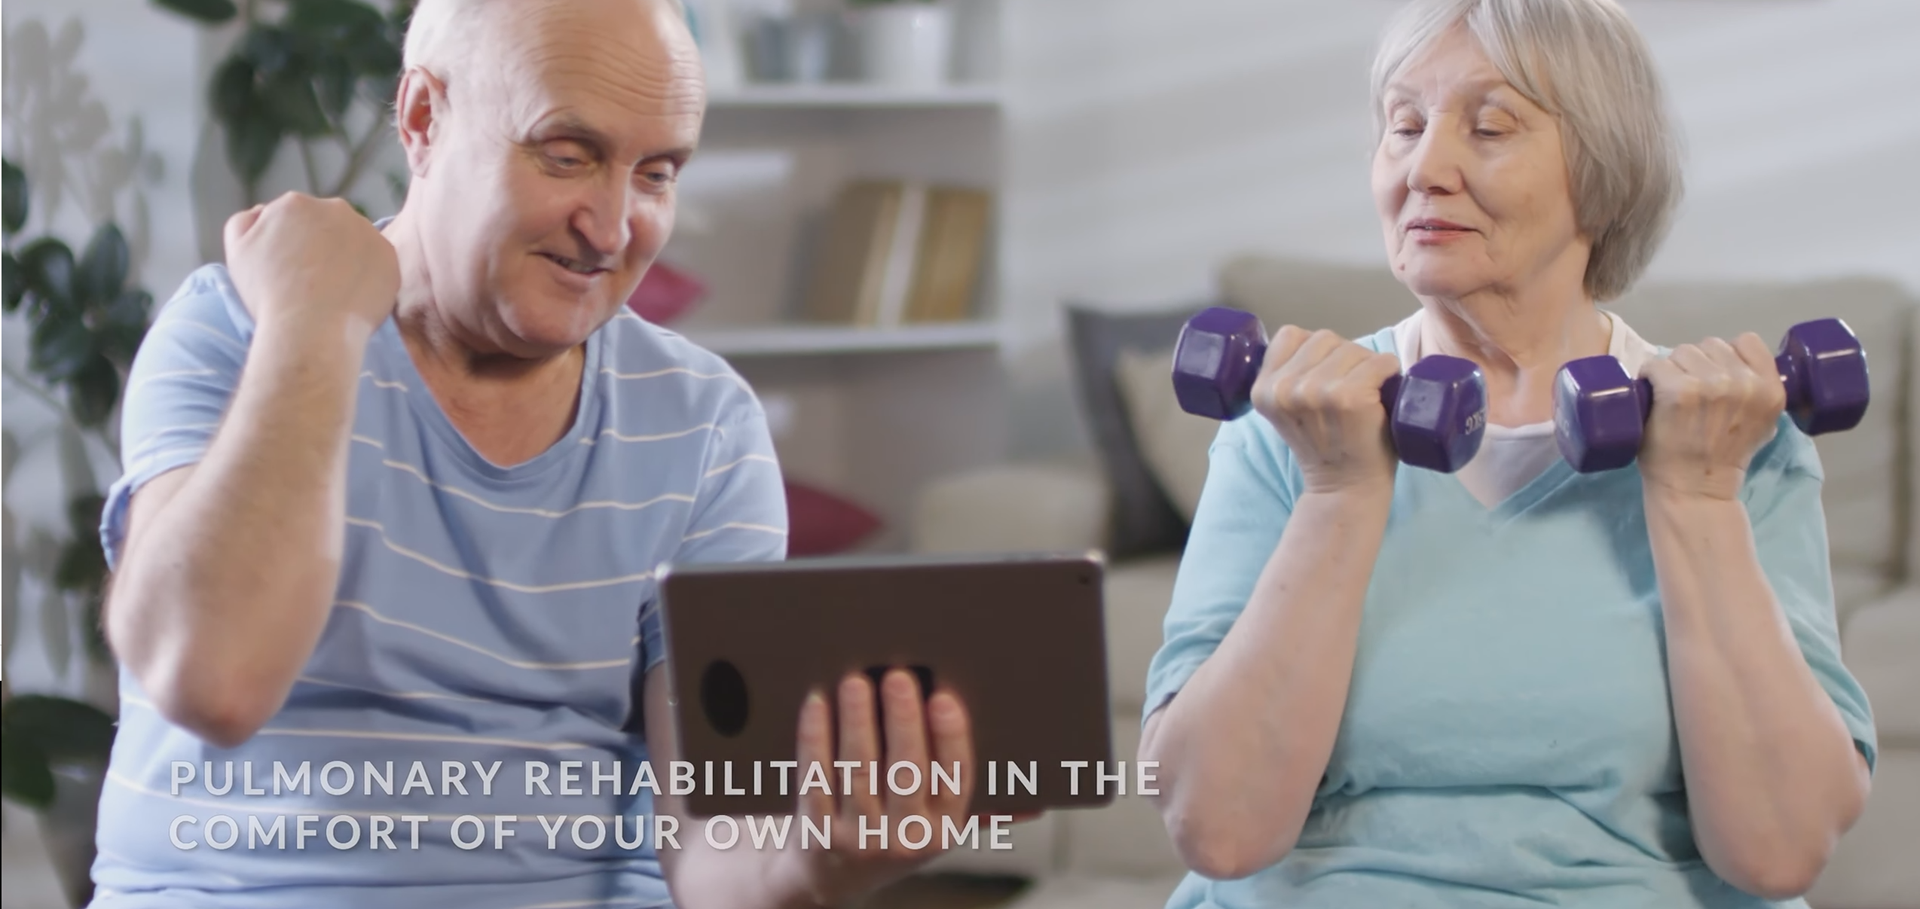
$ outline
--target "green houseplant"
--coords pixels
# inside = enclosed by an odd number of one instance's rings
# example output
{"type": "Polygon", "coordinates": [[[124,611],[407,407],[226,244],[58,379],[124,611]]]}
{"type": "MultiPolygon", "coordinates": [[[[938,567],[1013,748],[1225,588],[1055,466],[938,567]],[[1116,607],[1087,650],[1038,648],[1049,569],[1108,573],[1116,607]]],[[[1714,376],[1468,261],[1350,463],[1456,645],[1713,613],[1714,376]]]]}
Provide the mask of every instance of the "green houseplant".
{"type": "MultiPolygon", "coordinates": [[[[113,451],[118,445],[110,424],[130,362],[146,331],[153,298],[144,290],[129,286],[130,250],[118,227],[110,221],[98,227],[78,257],[65,242],[50,234],[29,238],[21,235],[29,214],[30,193],[25,173],[10,161],[0,163],[3,172],[4,232],[4,311],[22,314],[30,327],[29,356],[25,371],[6,365],[7,382],[50,405],[76,436],[92,437],[113,451]]],[[[0,790],[7,799],[45,813],[62,799],[57,769],[80,764],[97,774],[108,758],[114,734],[113,719],[100,708],[76,699],[40,694],[13,695],[10,689],[0,692],[0,790]]],[[[99,612],[108,570],[97,530],[104,501],[91,481],[69,487],[66,512],[70,527],[50,579],[55,590],[81,599],[88,655],[105,663],[109,658],[99,630],[99,612]]],[[[91,893],[82,869],[64,868],[68,898],[81,905],[91,893]]],[[[93,807],[90,790],[80,804],[66,806],[90,837],[93,807]]]]}
{"type": "Polygon", "coordinates": [[[284,143],[293,142],[299,154],[310,195],[346,197],[364,173],[389,126],[383,113],[393,97],[401,69],[404,34],[415,0],[395,0],[387,12],[358,0],[155,0],[155,5],[209,26],[239,26],[240,35],[214,70],[207,88],[211,113],[224,132],[226,158],[241,183],[245,205],[258,203],[261,181],[284,143]],[[330,177],[322,177],[322,158],[316,148],[330,146],[337,164],[330,177]]]}

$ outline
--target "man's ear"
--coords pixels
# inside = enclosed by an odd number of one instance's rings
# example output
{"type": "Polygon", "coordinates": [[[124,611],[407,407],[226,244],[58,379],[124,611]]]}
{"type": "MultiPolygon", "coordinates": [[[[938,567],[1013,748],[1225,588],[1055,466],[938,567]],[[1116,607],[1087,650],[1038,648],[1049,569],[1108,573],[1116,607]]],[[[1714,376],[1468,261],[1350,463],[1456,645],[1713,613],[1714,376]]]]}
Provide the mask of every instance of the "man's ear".
{"type": "Polygon", "coordinates": [[[411,177],[424,177],[428,172],[434,143],[441,134],[440,121],[447,113],[447,97],[444,83],[427,69],[416,66],[403,71],[396,97],[395,127],[407,157],[411,177]]]}

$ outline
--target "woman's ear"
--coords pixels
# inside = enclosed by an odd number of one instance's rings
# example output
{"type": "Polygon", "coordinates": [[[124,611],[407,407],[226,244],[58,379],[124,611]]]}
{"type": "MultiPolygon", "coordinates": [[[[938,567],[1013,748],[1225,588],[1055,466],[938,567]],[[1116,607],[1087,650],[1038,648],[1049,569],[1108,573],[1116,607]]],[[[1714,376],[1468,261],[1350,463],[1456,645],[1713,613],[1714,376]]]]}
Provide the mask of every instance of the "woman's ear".
{"type": "Polygon", "coordinates": [[[411,176],[418,179],[428,173],[434,143],[441,134],[440,121],[447,111],[447,98],[444,84],[435,75],[423,68],[417,66],[405,69],[399,83],[396,100],[395,127],[407,158],[411,176]]]}

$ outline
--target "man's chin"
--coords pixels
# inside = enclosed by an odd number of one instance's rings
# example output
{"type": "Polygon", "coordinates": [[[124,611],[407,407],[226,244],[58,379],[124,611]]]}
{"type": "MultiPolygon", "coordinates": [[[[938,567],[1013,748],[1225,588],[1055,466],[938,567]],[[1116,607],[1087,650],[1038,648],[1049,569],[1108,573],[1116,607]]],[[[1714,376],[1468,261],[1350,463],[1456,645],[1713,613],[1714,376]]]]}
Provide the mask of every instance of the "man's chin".
{"type": "Polygon", "coordinates": [[[584,301],[570,307],[548,304],[531,310],[505,311],[500,325],[507,337],[501,339],[503,346],[516,356],[535,358],[554,355],[582,344],[595,331],[617,314],[617,308],[598,307],[591,310],[584,301]]]}

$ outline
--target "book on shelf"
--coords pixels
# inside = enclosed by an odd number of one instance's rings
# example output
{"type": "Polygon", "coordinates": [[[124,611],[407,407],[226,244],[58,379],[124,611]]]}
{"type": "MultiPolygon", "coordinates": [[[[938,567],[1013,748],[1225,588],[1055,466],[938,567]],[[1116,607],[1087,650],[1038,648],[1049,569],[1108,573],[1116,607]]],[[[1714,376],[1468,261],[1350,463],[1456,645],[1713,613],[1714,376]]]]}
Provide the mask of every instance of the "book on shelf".
{"type": "Polygon", "coordinates": [[[824,223],[801,313],[807,321],[885,328],[917,323],[963,321],[971,317],[991,217],[991,196],[983,190],[904,181],[859,181],[844,187],[824,223]]]}

